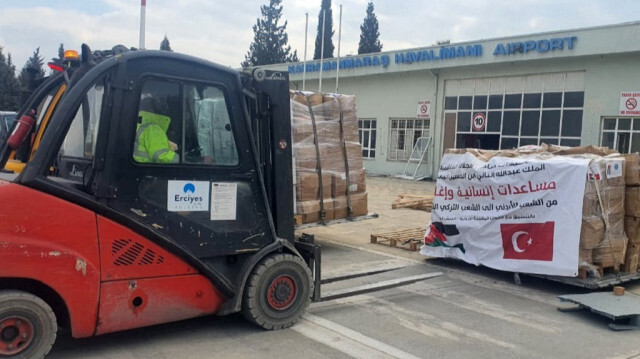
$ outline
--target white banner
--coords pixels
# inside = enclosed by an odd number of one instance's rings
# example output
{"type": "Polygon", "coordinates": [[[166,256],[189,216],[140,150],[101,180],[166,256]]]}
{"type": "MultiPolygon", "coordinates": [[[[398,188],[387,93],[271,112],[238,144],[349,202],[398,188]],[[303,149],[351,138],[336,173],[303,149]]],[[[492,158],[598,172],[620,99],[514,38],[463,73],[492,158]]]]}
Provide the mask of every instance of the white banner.
{"type": "Polygon", "coordinates": [[[444,154],[438,174],[430,223],[425,236],[426,245],[421,248],[421,255],[457,258],[473,264],[513,272],[569,276],[577,276],[579,256],[579,240],[581,227],[583,198],[589,160],[564,157],[552,157],[545,160],[521,157],[515,158],[495,157],[487,162],[482,162],[471,154],[444,154]]]}

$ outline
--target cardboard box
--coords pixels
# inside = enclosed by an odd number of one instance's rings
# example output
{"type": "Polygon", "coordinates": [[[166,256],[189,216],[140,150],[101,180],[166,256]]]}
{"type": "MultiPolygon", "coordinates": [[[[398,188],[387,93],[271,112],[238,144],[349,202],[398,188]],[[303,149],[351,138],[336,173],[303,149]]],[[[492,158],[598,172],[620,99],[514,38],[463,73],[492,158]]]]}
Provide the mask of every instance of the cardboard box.
{"type": "Polygon", "coordinates": [[[604,268],[613,267],[624,263],[627,243],[627,238],[624,236],[614,236],[606,235],[605,238],[598,247],[593,250],[593,263],[600,265],[604,268]]]}
{"type": "Polygon", "coordinates": [[[300,104],[304,105],[308,105],[309,102],[313,108],[313,106],[321,105],[323,102],[323,95],[319,93],[312,93],[308,92],[304,93],[300,92],[292,93],[292,100],[300,104]]]}
{"type": "Polygon", "coordinates": [[[624,221],[624,229],[628,239],[630,243],[640,245],[640,217],[625,216],[624,221]]]}
{"type": "Polygon", "coordinates": [[[556,155],[567,155],[588,154],[592,154],[600,156],[606,156],[617,152],[606,147],[599,147],[591,145],[586,146],[570,147],[561,146],[553,145],[548,145],[548,151],[556,155]]]}
{"type": "Polygon", "coordinates": [[[622,156],[625,158],[625,181],[626,185],[640,185],[640,156],[637,152],[632,154],[627,154],[622,156]]]}
{"type": "MultiPolygon", "coordinates": [[[[366,192],[366,174],[364,169],[350,169],[349,176],[350,185],[349,192],[352,193],[359,193],[366,192]]],[[[333,197],[345,196],[347,192],[347,188],[346,173],[334,173],[332,176],[332,183],[331,192],[333,197]]]]}
{"type": "Polygon", "coordinates": [[[348,163],[350,168],[357,169],[364,168],[364,164],[362,154],[362,147],[360,143],[356,142],[346,142],[345,144],[347,152],[347,157],[348,163]]]}
{"type": "Polygon", "coordinates": [[[583,209],[582,213],[583,217],[596,216],[601,216],[601,211],[598,198],[595,193],[589,193],[585,192],[585,195],[583,199],[583,209]]]}
{"type": "Polygon", "coordinates": [[[302,122],[294,124],[292,128],[293,132],[293,140],[295,144],[299,144],[303,143],[307,145],[313,144],[313,128],[312,123],[302,122]]]}
{"type": "MultiPolygon", "coordinates": [[[[312,223],[319,222],[321,219],[320,210],[321,212],[321,200],[314,200],[312,201],[297,202],[297,214],[302,216],[302,223],[312,223]]],[[[334,206],[332,199],[322,201],[325,212],[325,221],[331,220],[335,218],[333,206],[334,206]]]]}
{"type": "Polygon", "coordinates": [[[585,263],[591,263],[593,260],[593,249],[586,249],[580,248],[579,251],[579,262],[580,264],[585,263]]]}
{"type": "Polygon", "coordinates": [[[330,144],[336,146],[341,146],[340,133],[340,123],[336,120],[329,120],[329,121],[316,122],[316,127],[318,143],[323,144],[330,144]]]}
{"type": "MultiPolygon", "coordinates": [[[[354,193],[350,195],[351,201],[352,214],[355,218],[357,216],[368,215],[368,196],[366,192],[363,193],[354,193]]],[[[347,218],[348,214],[347,201],[347,196],[340,196],[333,199],[334,200],[335,218],[347,218]]]]}
{"type": "Polygon", "coordinates": [[[311,144],[303,143],[305,144],[295,144],[293,148],[293,153],[295,160],[296,164],[296,168],[301,171],[308,170],[316,171],[317,167],[317,158],[316,149],[315,145],[311,144]]]}
{"type": "Polygon", "coordinates": [[[332,196],[331,192],[332,184],[332,175],[323,173],[321,177],[315,172],[297,172],[297,200],[302,202],[304,201],[317,200],[319,199],[320,181],[320,177],[322,180],[323,198],[331,198],[332,196]]]}
{"type": "Polygon", "coordinates": [[[640,257],[640,244],[635,244],[629,243],[626,250],[625,260],[621,270],[628,273],[634,273],[638,271],[638,265],[640,257]]]}
{"type": "Polygon", "coordinates": [[[323,171],[329,171],[334,172],[341,173],[345,172],[345,164],[344,153],[341,145],[332,145],[322,144],[320,147],[321,160],[321,164],[323,171]]]}
{"type": "MultiPolygon", "coordinates": [[[[332,119],[332,121],[316,121],[316,131],[318,144],[329,144],[338,145],[341,143],[340,138],[340,123],[332,119]]],[[[309,120],[304,122],[298,122],[293,125],[293,139],[295,144],[301,144],[310,145],[315,143],[314,138],[313,123],[309,120]]]]}
{"type": "Polygon", "coordinates": [[[580,249],[591,249],[595,248],[604,240],[605,234],[605,222],[601,217],[595,216],[589,217],[583,217],[580,236],[580,249]]]}
{"type": "Polygon", "coordinates": [[[625,189],[625,215],[629,216],[633,216],[640,217],[640,187],[631,187],[627,186],[625,189]]]}

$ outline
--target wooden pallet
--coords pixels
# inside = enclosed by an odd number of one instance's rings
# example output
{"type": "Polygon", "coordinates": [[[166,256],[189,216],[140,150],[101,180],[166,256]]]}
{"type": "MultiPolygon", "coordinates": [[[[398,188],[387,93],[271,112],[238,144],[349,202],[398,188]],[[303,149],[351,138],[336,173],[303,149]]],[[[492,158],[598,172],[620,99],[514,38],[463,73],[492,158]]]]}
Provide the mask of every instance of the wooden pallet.
{"type": "Polygon", "coordinates": [[[403,208],[408,208],[430,212],[432,208],[433,202],[433,196],[427,195],[419,195],[403,194],[399,194],[392,204],[392,209],[403,208]]]}
{"type": "Polygon", "coordinates": [[[370,238],[371,243],[381,244],[413,251],[419,250],[424,241],[425,228],[415,228],[413,229],[409,229],[377,234],[372,234],[370,238]]]}
{"type": "Polygon", "coordinates": [[[627,271],[623,269],[623,267],[621,264],[616,270],[615,266],[607,266],[605,267],[601,264],[597,264],[592,263],[593,269],[590,270],[586,268],[579,268],[578,273],[578,278],[582,279],[586,279],[595,276],[594,270],[598,272],[597,276],[601,278],[607,275],[617,275],[623,273],[627,273],[627,271]]]}

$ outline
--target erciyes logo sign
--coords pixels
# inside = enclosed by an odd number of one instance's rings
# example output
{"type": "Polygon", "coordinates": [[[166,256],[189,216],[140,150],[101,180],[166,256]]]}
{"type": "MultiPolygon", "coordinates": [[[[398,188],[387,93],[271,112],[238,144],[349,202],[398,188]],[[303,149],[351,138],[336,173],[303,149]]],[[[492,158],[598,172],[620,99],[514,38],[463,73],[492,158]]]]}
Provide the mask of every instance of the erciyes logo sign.
{"type": "Polygon", "coordinates": [[[207,181],[168,181],[167,205],[168,211],[209,211],[209,191],[210,183],[207,181]]]}

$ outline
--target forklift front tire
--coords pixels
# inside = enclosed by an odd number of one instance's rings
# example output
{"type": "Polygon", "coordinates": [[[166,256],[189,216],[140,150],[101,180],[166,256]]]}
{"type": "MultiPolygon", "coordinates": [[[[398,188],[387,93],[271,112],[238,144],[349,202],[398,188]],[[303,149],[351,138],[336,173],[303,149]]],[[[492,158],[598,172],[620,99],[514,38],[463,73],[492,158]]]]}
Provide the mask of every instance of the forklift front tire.
{"type": "Polygon", "coordinates": [[[313,282],[311,278],[311,271],[302,259],[293,255],[280,253],[267,256],[254,269],[247,282],[243,297],[242,310],[243,314],[247,319],[268,330],[281,329],[289,327],[296,323],[310,304],[310,296],[313,290],[313,282]]]}
{"type": "Polygon", "coordinates": [[[27,292],[11,290],[2,290],[0,294],[0,358],[32,358],[37,359],[44,358],[51,348],[56,338],[57,326],[56,318],[50,306],[40,298],[27,292]]]}

